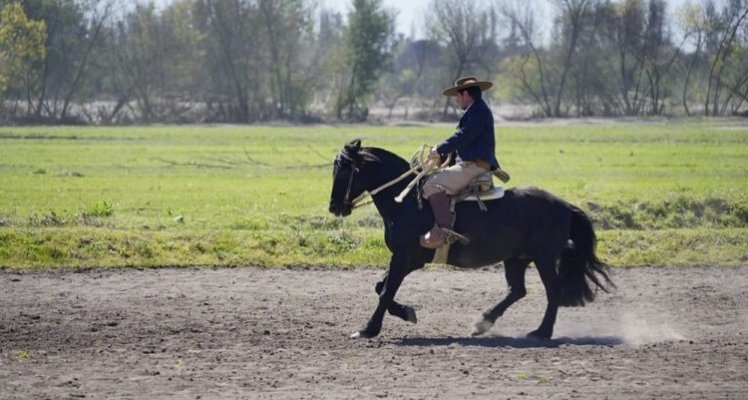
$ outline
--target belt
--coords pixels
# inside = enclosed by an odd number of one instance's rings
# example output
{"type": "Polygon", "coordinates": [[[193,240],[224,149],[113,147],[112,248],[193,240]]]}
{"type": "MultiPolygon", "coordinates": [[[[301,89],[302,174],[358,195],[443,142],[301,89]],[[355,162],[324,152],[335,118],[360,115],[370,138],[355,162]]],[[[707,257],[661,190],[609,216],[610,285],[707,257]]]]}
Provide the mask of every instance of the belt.
{"type": "Polygon", "coordinates": [[[476,158],[476,159],[472,161],[478,166],[488,171],[489,171],[492,169],[491,164],[479,158],[476,158]]]}

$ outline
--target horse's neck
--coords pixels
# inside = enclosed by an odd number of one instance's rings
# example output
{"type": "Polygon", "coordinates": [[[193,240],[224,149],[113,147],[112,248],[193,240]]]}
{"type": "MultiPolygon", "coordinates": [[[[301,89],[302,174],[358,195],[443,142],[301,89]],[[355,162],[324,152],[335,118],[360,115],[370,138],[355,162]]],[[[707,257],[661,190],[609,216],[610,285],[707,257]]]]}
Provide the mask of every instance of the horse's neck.
{"type": "MultiPolygon", "coordinates": [[[[369,170],[368,189],[370,192],[396,179],[410,169],[410,165],[403,159],[393,153],[383,149],[373,147],[365,149],[371,154],[377,157],[377,161],[365,164],[369,170]]],[[[398,182],[394,187],[400,186],[402,182],[398,182]]]]}
{"type": "MultiPolygon", "coordinates": [[[[415,175],[410,175],[401,181],[373,196],[374,203],[384,219],[391,219],[396,215],[399,210],[408,209],[415,205],[415,198],[412,193],[404,198],[403,203],[398,203],[394,200],[406,187],[415,177],[415,175]]],[[[395,155],[386,151],[378,149],[382,153],[376,155],[380,157],[381,161],[373,164],[371,174],[372,178],[372,187],[367,189],[371,191],[396,179],[409,170],[408,163],[395,155]]]]}

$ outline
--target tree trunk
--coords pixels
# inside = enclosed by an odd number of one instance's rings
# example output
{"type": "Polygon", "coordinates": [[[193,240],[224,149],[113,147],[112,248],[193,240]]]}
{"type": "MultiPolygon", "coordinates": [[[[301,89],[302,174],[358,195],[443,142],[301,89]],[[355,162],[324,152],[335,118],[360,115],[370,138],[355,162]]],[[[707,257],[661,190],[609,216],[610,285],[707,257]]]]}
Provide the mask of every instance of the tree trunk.
{"type": "Polygon", "coordinates": [[[77,90],[79,84],[82,79],[87,63],[89,57],[98,38],[109,11],[110,2],[105,9],[104,14],[96,25],[78,69],[76,76],[68,92],[64,97],[63,107],[59,118],[62,120],[66,119],[68,108],[74,94],[77,90]]]}
{"type": "Polygon", "coordinates": [[[683,94],[682,95],[683,106],[687,116],[692,116],[688,106],[688,98],[687,93],[691,75],[699,56],[701,50],[702,42],[702,35],[700,31],[697,40],[697,46],[695,50],[692,58],[687,70],[684,82],[683,94]]]}

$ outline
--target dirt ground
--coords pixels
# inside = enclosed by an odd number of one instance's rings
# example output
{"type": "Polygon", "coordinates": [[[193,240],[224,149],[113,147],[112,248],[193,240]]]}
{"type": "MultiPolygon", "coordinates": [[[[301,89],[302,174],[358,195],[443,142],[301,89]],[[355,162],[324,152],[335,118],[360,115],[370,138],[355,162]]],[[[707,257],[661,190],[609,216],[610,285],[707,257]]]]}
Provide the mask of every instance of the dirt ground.
{"type": "Polygon", "coordinates": [[[17,272],[0,271],[0,398],[85,398],[89,399],[216,398],[323,398],[510,399],[561,398],[628,399],[633,398],[748,399],[748,268],[665,268],[615,269],[613,278],[620,288],[613,294],[600,294],[597,301],[584,308],[561,308],[553,341],[531,341],[523,336],[538,326],[545,305],[544,292],[534,269],[528,270],[528,296],[513,306],[486,336],[474,338],[469,335],[473,322],[507,290],[502,268],[490,268],[470,271],[430,268],[408,276],[396,299],[417,309],[419,322],[414,325],[387,315],[381,336],[373,340],[351,339],[347,336],[362,326],[375,307],[374,284],[383,270],[283,270],[246,267],[231,269],[188,269],[17,272]]]}

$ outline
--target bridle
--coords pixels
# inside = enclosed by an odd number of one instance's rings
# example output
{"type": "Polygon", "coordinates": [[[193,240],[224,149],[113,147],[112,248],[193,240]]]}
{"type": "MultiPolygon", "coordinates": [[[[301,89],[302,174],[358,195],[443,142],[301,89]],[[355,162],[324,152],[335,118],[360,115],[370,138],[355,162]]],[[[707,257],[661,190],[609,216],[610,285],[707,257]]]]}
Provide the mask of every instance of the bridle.
{"type": "Polygon", "coordinates": [[[396,178],[370,191],[365,191],[355,198],[351,200],[350,197],[355,174],[359,172],[359,167],[352,165],[345,196],[343,200],[343,204],[351,207],[352,210],[369,204],[374,201],[371,199],[366,199],[367,196],[373,196],[403,180],[412,174],[417,174],[416,170],[412,168],[396,178]]]}
{"type": "MultiPolygon", "coordinates": [[[[431,147],[427,145],[422,145],[412,157],[410,169],[402,174],[398,177],[368,192],[368,196],[373,196],[405,179],[412,174],[417,176],[411,182],[395,199],[396,202],[401,203],[410,190],[424,177],[437,169],[443,168],[447,166],[451,160],[451,155],[440,165],[426,161],[423,154],[427,154],[431,147]]],[[[355,174],[359,172],[359,167],[352,163],[351,173],[349,179],[343,204],[351,207],[351,210],[367,205],[373,202],[372,198],[366,199],[367,191],[362,192],[359,196],[351,200],[350,195],[355,174]]],[[[419,208],[421,207],[419,196],[419,208]]],[[[342,167],[339,164],[338,168],[342,167]]]]}
{"type": "Polygon", "coordinates": [[[343,200],[343,204],[351,207],[351,209],[355,208],[357,199],[362,196],[358,197],[352,201],[350,199],[350,195],[355,174],[359,172],[359,168],[352,164],[351,172],[349,176],[348,184],[345,196],[343,200]]]}

